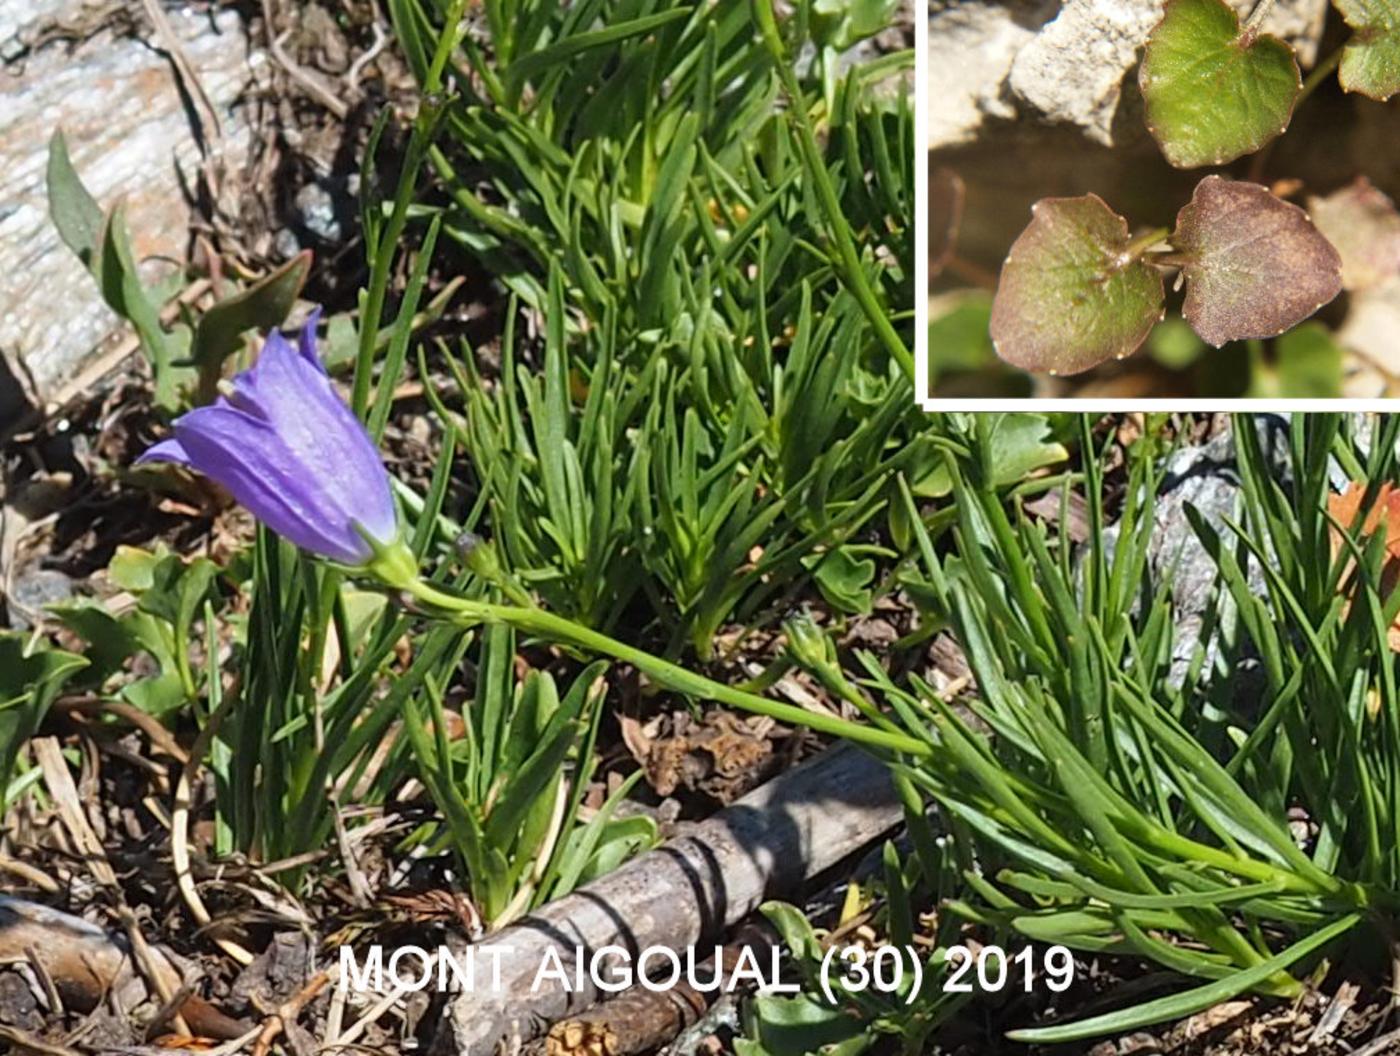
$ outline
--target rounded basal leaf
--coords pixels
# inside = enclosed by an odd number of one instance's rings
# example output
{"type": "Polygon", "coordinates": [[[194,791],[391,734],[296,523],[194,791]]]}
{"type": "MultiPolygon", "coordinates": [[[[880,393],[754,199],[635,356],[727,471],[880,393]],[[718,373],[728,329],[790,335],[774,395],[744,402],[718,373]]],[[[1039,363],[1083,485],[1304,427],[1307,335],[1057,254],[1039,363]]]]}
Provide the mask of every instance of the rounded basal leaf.
{"type": "Polygon", "coordinates": [[[1400,215],[1391,199],[1372,185],[1366,177],[1360,176],[1350,185],[1324,198],[1309,198],[1309,208],[1314,224],[1338,251],[1342,262],[1342,279],[1347,290],[1362,290],[1375,287],[1400,274],[1400,215]]]}
{"type": "Polygon", "coordinates": [[[1202,338],[1217,347],[1233,340],[1276,336],[1306,318],[1333,299],[1341,291],[1341,262],[1338,254],[1301,209],[1276,197],[1261,185],[1211,176],[1199,183],[1190,203],[1180,211],[1171,243],[1177,251],[1187,286],[1183,315],[1202,338]]]}
{"type": "Polygon", "coordinates": [[[1222,0],[1169,0],[1163,17],[1147,43],[1139,75],[1149,128],[1170,163],[1182,169],[1222,163],[1255,151],[1286,128],[1302,84],[1292,48],[1275,37],[1242,30],[1237,13],[1222,0]]]}
{"type": "Polygon", "coordinates": [[[1354,33],[1344,50],[1339,72],[1339,81],[1346,91],[1360,93],[1382,102],[1400,90],[1400,0],[1332,0],[1354,33]]]}
{"type": "Polygon", "coordinates": [[[1162,314],[1163,288],[1160,273],[1130,252],[1129,225],[1094,194],[1079,197],[1042,200],[1032,207],[1033,219],[1013,245],[1003,265],[991,315],[990,332],[998,356],[1023,370],[1070,375],[1133,352],[1140,346],[1162,314]]]}

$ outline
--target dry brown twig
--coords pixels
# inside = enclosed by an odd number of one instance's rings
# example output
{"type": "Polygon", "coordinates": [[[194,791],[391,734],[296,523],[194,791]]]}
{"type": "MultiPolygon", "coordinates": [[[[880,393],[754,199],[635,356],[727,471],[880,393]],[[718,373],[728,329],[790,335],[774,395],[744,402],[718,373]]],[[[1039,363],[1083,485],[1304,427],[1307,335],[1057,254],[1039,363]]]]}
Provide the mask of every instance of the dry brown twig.
{"type": "Polygon", "coordinates": [[[0,1041],[4,1041],[15,1047],[15,1051],[22,1054],[27,1053],[37,1056],[82,1056],[79,1052],[71,1048],[42,1041],[19,1029],[0,1024],[0,1041]]]}
{"type": "MultiPolygon", "coordinates": [[[[33,751],[61,819],[92,874],[111,896],[130,943],[133,958],[154,992],[164,1005],[171,1002],[177,988],[172,982],[181,981],[178,971],[150,948],[118,882],[101,843],[82,808],[81,801],[57,738],[41,737],[32,741],[33,751]]],[[[181,1031],[189,1032],[183,1018],[177,1014],[173,1021],[181,1031]]]]}
{"type": "Polygon", "coordinates": [[[162,46],[169,54],[174,65],[189,94],[203,113],[198,115],[210,147],[214,147],[222,140],[223,134],[217,111],[204,87],[196,70],[164,11],[157,0],[142,0],[144,10],[153,24],[162,46]]]}
{"type": "Polygon", "coordinates": [[[61,890],[61,886],[45,872],[27,863],[23,862],[0,855],[0,872],[5,872],[17,877],[48,894],[58,894],[61,890]]]}
{"type": "MultiPolygon", "coordinates": [[[[189,819],[195,777],[221,723],[239,697],[237,687],[231,687],[224,695],[216,709],[203,726],[193,745],[177,782],[171,820],[171,855],[178,889],[191,915],[201,928],[212,924],[212,918],[203,902],[191,873],[188,841],[189,819]]],[[[242,966],[252,963],[255,955],[234,940],[215,936],[212,941],[242,966]]]]}
{"type": "Polygon", "coordinates": [[[144,733],[156,748],[183,765],[189,757],[170,732],[152,715],[123,701],[101,699],[95,695],[60,698],[53,704],[57,710],[87,714],[106,712],[124,720],[144,733]]]}
{"type": "Polygon", "coordinates": [[[342,121],[348,116],[349,108],[345,101],[338,96],[310,70],[301,65],[285,51],[283,44],[290,31],[276,32],[273,8],[274,0],[262,0],[261,5],[269,48],[274,58],[290,77],[320,104],[342,121]]]}
{"type": "Polygon", "coordinates": [[[283,1032],[288,1024],[294,1022],[305,1008],[330,982],[330,972],[323,969],[315,974],[295,995],[281,1004],[262,1026],[252,1047],[252,1056],[267,1056],[272,1044],[283,1032]]]}

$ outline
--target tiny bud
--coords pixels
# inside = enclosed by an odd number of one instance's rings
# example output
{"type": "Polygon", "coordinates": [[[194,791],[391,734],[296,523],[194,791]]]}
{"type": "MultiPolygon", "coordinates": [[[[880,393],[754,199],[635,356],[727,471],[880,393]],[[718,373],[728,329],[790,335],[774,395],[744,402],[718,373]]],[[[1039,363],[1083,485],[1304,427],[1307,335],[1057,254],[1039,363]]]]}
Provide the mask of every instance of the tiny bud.
{"type": "Polygon", "coordinates": [[[466,567],[488,582],[496,582],[500,574],[500,569],[494,547],[491,542],[468,530],[461,533],[454,541],[454,551],[466,567]]]}
{"type": "Polygon", "coordinates": [[[453,548],[458,557],[465,562],[469,561],[470,556],[483,542],[482,538],[470,530],[464,530],[454,539],[453,548]]]}

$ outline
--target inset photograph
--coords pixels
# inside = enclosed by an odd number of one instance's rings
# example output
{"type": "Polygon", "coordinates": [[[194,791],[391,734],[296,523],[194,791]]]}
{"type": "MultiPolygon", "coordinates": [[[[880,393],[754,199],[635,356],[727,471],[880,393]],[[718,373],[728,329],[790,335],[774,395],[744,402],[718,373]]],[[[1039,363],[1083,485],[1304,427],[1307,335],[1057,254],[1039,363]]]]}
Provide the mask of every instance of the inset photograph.
{"type": "Polygon", "coordinates": [[[1400,391],[1400,28],[1400,3],[1330,0],[929,0],[921,125],[927,148],[928,324],[919,371],[925,403],[957,398],[1206,399],[1385,399],[1400,391]]]}

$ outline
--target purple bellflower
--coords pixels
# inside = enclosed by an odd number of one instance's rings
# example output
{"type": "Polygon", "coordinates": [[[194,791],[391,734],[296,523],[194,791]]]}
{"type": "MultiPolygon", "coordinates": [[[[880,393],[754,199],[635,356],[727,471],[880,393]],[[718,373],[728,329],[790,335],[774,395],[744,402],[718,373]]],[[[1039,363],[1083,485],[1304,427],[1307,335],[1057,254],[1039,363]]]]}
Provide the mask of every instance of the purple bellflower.
{"type": "Polygon", "coordinates": [[[296,349],[276,330],[269,334],[254,367],[237,375],[213,404],[191,410],[174,421],[174,436],[149,448],[137,462],[164,461],[186,465],[214,480],[266,525],[301,548],[349,565],[367,565],[376,555],[376,547],[391,548],[398,540],[397,520],[388,475],[365,428],[340,397],[318,357],[315,340],[319,309],[302,329],[296,349]]]}

